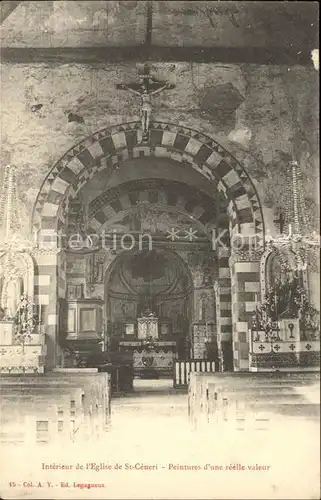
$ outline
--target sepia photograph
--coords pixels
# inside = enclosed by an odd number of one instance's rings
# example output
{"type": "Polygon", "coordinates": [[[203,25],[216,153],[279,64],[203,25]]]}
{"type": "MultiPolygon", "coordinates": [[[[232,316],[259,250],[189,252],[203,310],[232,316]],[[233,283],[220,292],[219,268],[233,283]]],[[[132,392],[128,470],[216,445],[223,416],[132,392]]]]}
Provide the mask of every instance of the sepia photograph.
{"type": "Polygon", "coordinates": [[[163,0],[22,1],[0,0],[0,500],[96,500],[319,500],[320,494],[320,289],[319,8],[318,2],[290,1],[173,1],[163,0]]]}

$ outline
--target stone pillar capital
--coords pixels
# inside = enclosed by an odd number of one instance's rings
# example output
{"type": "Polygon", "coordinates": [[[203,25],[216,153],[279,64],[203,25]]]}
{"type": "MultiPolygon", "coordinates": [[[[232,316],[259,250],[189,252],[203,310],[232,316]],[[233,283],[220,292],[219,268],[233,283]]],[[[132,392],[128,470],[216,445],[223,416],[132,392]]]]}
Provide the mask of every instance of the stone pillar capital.
{"type": "Polygon", "coordinates": [[[263,249],[248,250],[250,249],[238,250],[234,250],[231,255],[229,259],[229,262],[230,266],[238,262],[260,262],[264,249],[262,248],[263,249]]]}

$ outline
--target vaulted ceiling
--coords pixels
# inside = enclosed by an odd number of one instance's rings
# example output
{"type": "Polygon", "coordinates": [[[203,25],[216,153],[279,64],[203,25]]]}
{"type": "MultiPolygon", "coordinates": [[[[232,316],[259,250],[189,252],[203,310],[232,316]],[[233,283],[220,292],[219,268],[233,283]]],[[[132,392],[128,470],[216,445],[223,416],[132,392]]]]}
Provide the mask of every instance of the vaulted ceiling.
{"type": "Polygon", "coordinates": [[[112,1],[1,1],[1,56],[3,61],[24,62],[32,61],[43,62],[86,62],[124,60],[155,60],[170,61],[191,60],[203,62],[240,62],[290,64],[307,64],[311,62],[310,52],[318,46],[318,7],[315,2],[221,1],[112,1]]]}
{"type": "MultiPolygon", "coordinates": [[[[123,220],[127,212],[131,212],[139,211],[141,206],[146,206],[147,209],[153,207],[155,214],[164,212],[165,211],[179,214],[185,218],[191,226],[194,222],[198,228],[204,230],[214,228],[219,217],[221,222],[223,214],[226,219],[226,204],[221,202],[222,207],[218,206],[218,200],[214,199],[197,189],[186,184],[158,179],[148,179],[146,180],[126,182],[119,187],[107,190],[90,204],[89,210],[91,229],[99,232],[105,227],[106,223],[110,225],[116,221],[123,220]],[[218,212],[219,208],[222,208],[222,213],[218,212]]],[[[220,193],[216,193],[217,197],[220,193]]]]}

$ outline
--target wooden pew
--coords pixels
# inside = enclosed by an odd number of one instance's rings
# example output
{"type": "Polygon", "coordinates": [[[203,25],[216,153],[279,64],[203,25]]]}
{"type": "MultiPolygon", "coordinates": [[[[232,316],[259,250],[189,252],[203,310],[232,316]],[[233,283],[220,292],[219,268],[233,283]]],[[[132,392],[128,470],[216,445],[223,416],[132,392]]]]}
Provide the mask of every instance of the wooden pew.
{"type": "MultiPolygon", "coordinates": [[[[58,406],[58,412],[60,415],[58,421],[63,423],[57,424],[62,428],[71,427],[73,430],[70,436],[72,441],[81,438],[89,437],[93,436],[95,429],[92,421],[92,417],[86,409],[85,404],[85,393],[83,389],[78,387],[74,387],[69,383],[54,383],[49,386],[45,386],[42,384],[28,384],[28,386],[15,385],[11,384],[1,388],[1,393],[2,397],[7,399],[11,396],[12,401],[32,401],[33,397],[36,401],[44,399],[49,403],[56,401],[58,406]]],[[[37,408],[33,409],[35,419],[37,415],[37,408]]]]}
{"type": "Polygon", "coordinates": [[[9,401],[10,406],[2,405],[1,410],[2,415],[1,419],[0,444],[11,443],[29,445],[48,443],[52,440],[56,440],[57,429],[58,425],[58,406],[55,404],[48,404],[48,400],[42,402],[38,400],[37,405],[33,405],[28,402],[21,402],[20,407],[20,413],[19,418],[13,417],[10,411],[12,407],[13,401],[9,401]]]}
{"type": "Polygon", "coordinates": [[[237,373],[191,374],[189,389],[189,418],[194,429],[208,423],[215,424],[223,424],[228,422],[236,428],[243,429],[247,426],[259,429],[269,429],[272,421],[277,419],[278,415],[298,416],[303,415],[307,418],[315,419],[319,412],[319,405],[313,404],[295,389],[304,388],[319,382],[319,374],[314,372],[274,373],[237,373]]]}
{"type": "Polygon", "coordinates": [[[79,385],[83,388],[85,395],[85,413],[91,415],[94,420],[96,429],[93,437],[99,438],[99,435],[107,430],[110,423],[111,411],[111,378],[109,374],[104,372],[100,372],[96,369],[78,369],[56,369],[51,372],[53,377],[57,377],[60,383],[63,381],[70,384],[79,385]]]}
{"type": "Polygon", "coordinates": [[[207,397],[204,406],[204,416],[207,423],[223,424],[224,423],[231,425],[239,430],[251,429],[262,430],[270,430],[272,422],[276,420],[277,415],[284,415],[284,408],[290,409],[290,406],[297,416],[304,405],[306,411],[303,413],[308,414],[307,407],[309,403],[304,396],[296,393],[292,387],[250,386],[246,388],[242,387],[233,388],[225,387],[218,387],[214,384],[208,383],[207,391],[207,397]]]}
{"type": "Polygon", "coordinates": [[[81,403],[81,389],[75,390],[70,394],[70,389],[64,390],[60,390],[60,394],[56,394],[55,390],[50,388],[40,388],[26,391],[22,391],[20,387],[16,391],[15,388],[6,389],[1,391],[1,401],[0,405],[1,413],[0,417],[1,427],[1,441],[14,441],[13,429],[21,435],[20,442],[33,443],[48,443],[61,438],[65,442],[75,442],[76,438],[81,436],[77,432],[82,425],[83,419],[83,414],[79,405],[79,400],[81,403]]]}
{"type": "Polygon", "coordinates": [[[47,399],[47,403],[56,404],[55,408],[51,406],[50,415],[47,420],[55,421],[60,429],[67,428],[71,425],[73,429],[72,440],[86,439],[87,440],[98,439],[102,432],[106,431],[110,422],[110,382],[108,374],[102,373],[97,373],[97,370],[75,369],[77,370],[59,370],[40,376],[33,375],[23,376],[19,375],[0,377],[0,394],[8,394],[12,391],[16,393],[16,400],[21,394],[21,402],[23,398],[27,401],[29,396],[29,408],[24,411],[29,424],[34,415],[45,414],[40,399],[47,399]],[[30,398],[34,395],[39,402],[39,411],[34,405],[30,407],[30,398]],[[70,415],[70,421],[65,423],[60,418],[65,415],[70,415]]]}
{"type": "MultiPolygon", "coordinates": [[[[19,384],[22,386],[30,387],[37,385],[48,387],[53,387],[58,388],[62,386],[73,387],[79,387],[83,389],[85,397],[86,407],[87,411],[91,407],[91,411],[96,408],[103,411],[104,418],[109,422],[110,414],[110,384],[108,374],[102,373],[98,373],[96,369],[91,370],[83,369],[57,369],[40,377],[31,375],[25,377],[17,376],[3,377],[2,380],[6,385],[19,384]]],[[[0,379],[0,388],[4,385],[0,379]]]]}

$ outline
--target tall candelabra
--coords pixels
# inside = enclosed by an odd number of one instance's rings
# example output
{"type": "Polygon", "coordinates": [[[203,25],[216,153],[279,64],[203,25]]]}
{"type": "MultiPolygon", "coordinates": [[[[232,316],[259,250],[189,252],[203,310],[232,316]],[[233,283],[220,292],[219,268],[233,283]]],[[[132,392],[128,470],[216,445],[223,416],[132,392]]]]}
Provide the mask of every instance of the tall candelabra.
{"type": "Polygon", "coordinates": [[[307,269],[308,254],[311,249],[320,249],[320,238],[315,231],[311,230],[307,214],[306,205],[304,197],[302,174],[299,164],[295,161],[292,161],[289,166],[286,199],[286,203],[285,218],[281,213],[279,221],[280,225],[280,234],[275,237],[268,235],[266,239],[268,247],[278,250],[282,263],[285,267],[291,267],[291,271],[298,272],[303,271],[307,269]],[[283,233],[283,224],[287,227],[287,232],[283,233]]]}
{"type": "Polygon", "coordinates": [[[16,168],[7,164],[4,171],[4,177],[0,195],[0,275],[8,286],[3,287],[1,300],[5,305],[9,301],[13,302],[20,299],[21,292],[19,283],[23,278],[25,271],[19,257],[23,253],[32,251],[35,246],[32,238],[24,235],[23,225],[20,210],[20,204],[17,187],[16,168]],[[16,295],[12,298],[10,295],[16,295]]]}
{"type": "Polygon", "coordinates": [[[310,328],[314,324],[317,311],[308,300],[308,296],[303,277],[307,268],[309,251],[319,251],[320,239],[315,231],[311,231],[308,219],[304,195],[302,174],[299,165],[295,160],[289,164],[287,185],[285,217],[282,213],[276,222],[280,223],[280,234],[275,237],[267,236],[267,244],[271,251],[276,250],[281,266],[288,277],[276,279],[266,294],[261,305],[257,307],[252,319],[253,332],[264,331],[266,341],[279,341],[280,323],[281,318],[299,318],[302,328],[310,328]]]}
{"type": "Polygon", "coordinates": [[[5,168],[3,184],[0,195],[0,234],[1,238],[0,243],[0,252],[5,252],[7,255],[7,269],[10,273],[12,270],[12,257],[14,253],[30,250],[35,246],[30,235],[30,237],[24,235],[24,228],[20,211],[20,202],[17,189],[16,170],[15,166],[7,165],[5,168]]]}

